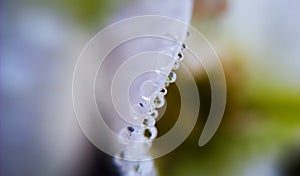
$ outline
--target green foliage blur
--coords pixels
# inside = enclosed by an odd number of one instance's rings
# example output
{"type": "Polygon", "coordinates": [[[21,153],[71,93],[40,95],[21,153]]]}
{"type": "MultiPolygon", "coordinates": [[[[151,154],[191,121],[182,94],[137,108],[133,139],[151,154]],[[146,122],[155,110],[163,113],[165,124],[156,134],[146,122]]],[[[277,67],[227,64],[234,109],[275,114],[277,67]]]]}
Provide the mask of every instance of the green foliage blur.
{"type": "MultiPolygon", "coordinates": [[[[167,176],[169,175],[176,176],[202,175],[223,176],[254,176],[263,175],[264,171],[271,168],[276,172],[280,172],[282,158],[294,147],[299,148],[300,132],[300,95],[299,86],[293,86],[271,74],[264,67],[265,62],[261,62],[254,59],[257,53],[249,48],[249,45],[245,45],[245,39],[236,40],[236,34],[223,30],[221,25],[224,15],[231,10],[231,2],[223,1],[215,6],[206,6],[204,0],[196,0],[195,8],[192,22],[193,26],[200,30],[217,49],[218,54],[221,59],[227,81],[227,100],[226,111],[222,122],[216,134],[208,144],[203,147],[198,147],[198,141],[209,112],[210,104],[210,86],[205,71],[196,78],[200,94],[201,106],[197,124],[186,141],[174,151],[165,156],[155,160],[159,175],[167,176]]],[[[133,1],[125,0],[63,0],[43,1],[31,0],[30,3],[20,2],[26,5],[40,7],[44,9],[49,9],[71,19],[85,30],[96,32],[100,30],[110,18],[114,14],[122,7],[133,1]]],[[[166,133],[176,121],[180,106],[179,92],[175,84],[169,87],[167,97],[168,106],[165,114],[158,124],[159,135],[166,133]]],[[[271,61],[273,56],[267,55],[262,56],[271,61]]]]}

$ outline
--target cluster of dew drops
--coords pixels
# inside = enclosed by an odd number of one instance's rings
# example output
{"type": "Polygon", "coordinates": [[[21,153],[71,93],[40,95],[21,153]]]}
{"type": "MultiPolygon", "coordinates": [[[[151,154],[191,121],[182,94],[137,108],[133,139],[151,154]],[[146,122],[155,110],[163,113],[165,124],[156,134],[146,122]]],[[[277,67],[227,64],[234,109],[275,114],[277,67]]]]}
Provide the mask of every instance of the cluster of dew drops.
{"type": "MultiPolygon", "coordinates": [[[[182,43],[180,52],[176,56],[176,60],[172,68],[172,70],[166,78],[164,86],[159,92],[155,92],[149,99],[150,104],[151,108],[147,114],[142,116],[136,117],[132,117],[139,122],[139,126],[128,126],[124,128],[119,132],[120,142],[126,146],[124,150],[119,153],[115,158],[115,162],[120,169],[124,173],[128,173],[125,175],[148,175],[152,172],[153,168],[153,162],[139,162],[140,159],[147,157],[150,148],[153,140],[156,138],[158,132],[155,126],[156,121],[158,117],[158,112],[156,109],[163,107],[165,100],[164,96],[167,94],[167,88],[170,84],[175,82],[177,77],[175,71],[180,67],[180,63],[185,58],[183,53],[186,49],[186,44],[182,43]],[[135,162],[129,162],[130,160],[135,162]]],[[[144,106],[143,102],[138,104],[142,107],[144,106]]],[[[187,38],[191,35],[187,32],[187,38]]],[[[148,157],[150,160],[150,155],[148,157]]]]}

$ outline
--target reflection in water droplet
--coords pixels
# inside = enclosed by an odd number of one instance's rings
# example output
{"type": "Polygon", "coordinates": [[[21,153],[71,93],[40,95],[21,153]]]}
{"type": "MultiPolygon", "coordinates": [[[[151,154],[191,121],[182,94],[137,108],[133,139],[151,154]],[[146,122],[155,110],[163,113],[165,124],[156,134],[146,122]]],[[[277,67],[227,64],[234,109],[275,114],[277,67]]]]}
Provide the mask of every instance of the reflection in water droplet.
{"type": "Polygon", "coordinates": [[[143,127],[135,127],[129,126],[127,127],[126,127],[120,130],[120,132],[118,134],[119,138],[122,143],[127,144],[137,141],[140,141],[144,139],[141,137],[143,133],[143,127]]]}
{"type": "Polygon", "coordinates": [[[160,92],[158,92],[151,96],[150,101],[151,104],[153,108],[161,108],[164,104],[165,100],[164,99],[164,94],[160,92]]]}
{"type": "Polygon", "coordinates": [[[152,128],[146,128],[144,132],[144,136],[146,139],[153,140],[157,135],[157,129],[154,127],[150,127],[152,128]]]}
{"type": "Polygon", "coordinates": [[[144,126],[149,127],[153,127],[154,126],[156,121],[155,120],[152,116],[147,116],[143,119],[142,123],[144,126]]]}
{"type": "Polygon", "coordinates": [[[166,88],[162,88],[160,92],[164,94],[162,95],[166,95],[167,93],[167,89],[166,88]]]}
{"type": "Polygon", "coordinates": [[[186,37],[187,39],[191,37],[191,34],[188,30],[186,33],[186,37]]]}
{"type": "Polygon", "coordinates": [[[134,130],[134,128],[130,126],[127,127],[128,131],[132,133],[134,130]]]}
{"type": "Polygon", "coordinates": [[[175,72],[171,71],[167,77],[166,83],[167,82],[168,83],[172,83],[175,82],[177,77],[175,72]]]}
{"type": "Polygon", "coordinates": [[[179,62],[183,60],[184,58],[184,56],[182,52],[179,52],[177,56],[177,61],[179,61],[179,62]]]}
{"type": "Polygon", "coordinates": [[[172,70],[177,70],[179,68],[180,64],[178,61],[176,61],[173,66],[172,70]]]}
{"type": "Polygon", "coordinates": [[[158,116],[158,111],[154,109],[153,108],[150,112],[150,116],[151,116],[156,119],[158,116]]]}
{"type": "Polygon", "coordinates": [[[140,165],[141,164],[138,164],[134,166],[134,169],[137,173],[139,171],[140,165]]]}
{"type": "Polygon", "coordinates": [[[187,48],[185,43],[182,43],[181,49],[184,51],[185,49],[186,51],[186,47],[187,48]]]}

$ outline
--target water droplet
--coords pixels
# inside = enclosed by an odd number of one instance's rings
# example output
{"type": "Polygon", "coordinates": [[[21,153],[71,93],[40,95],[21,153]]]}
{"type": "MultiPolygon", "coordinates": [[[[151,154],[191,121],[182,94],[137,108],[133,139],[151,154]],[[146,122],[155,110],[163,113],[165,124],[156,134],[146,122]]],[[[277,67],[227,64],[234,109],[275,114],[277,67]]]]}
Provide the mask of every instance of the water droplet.
{"type": "Polygon", "coordinates": [[[144,132],[144,136],[146,139],[153,140],[157,135],[157,129],[154,127],[150,127],[152,128],[146,128],[144,132]]]}
{"type": "Polygon", "coordinates": [[[166,83],[167,82],[168,83],[172,83],[175,82],[177,77],[175,72],[171,71],[167,77],[166,83]]]}
{"type": "Polygon", "coordinates": [[[154,126],[156,121],[155,120],[152,116],[146,116],[143,120],[142,124],[147,127],[153,127],[154,126]]]}
{"type": "Polygon", "coordinates": [[[134,130],[134,128],[130,126],[127,127],[128,131],[132,133],[134,130]]]}
{"type": "Polygon", "coordinates": [[[161,108],[164,104],[164,100],[165,102],[164,98],[164,94],[160,92],[159,92],[157,93],[156,93],[153,95],[152,96],[150,99],[151,105],[152,103],[153,108],[161,108]]]}
{"type": "Polygon", "coordinates": [[[180,64],[177,60],[174,64],[172,69],[175,70],[177,70],[179,68],[180,64]]]}
{"type": "Polygon", "coordinates": [[[156,119],[158,116],[158,111],[154,109],[150,111],[150,116],[151,116],[156,119]]]}
{"type": "MultiPolygon", "coordinates": [[[[170,66],[169,67],[168,71],[164,71],[164,72],[160,70],[156,70],[157,72],[157,79],[155,81],[156,85],[157,83],[157,88],[158,88],[154,93],[159,91],[161,88],[165,87],[164,84],[167,76],[167,72],[168,74],[170,67],[171,69],[174,63],[174,58],[171,62],[170,66]]],[[[153,95],[152,93],[151,95],[153,95]]]]}
{"type": "Polygon", "coordinates": [[[160,92],[164,94],[162,95],[166,95],[167,93],[167,89],[166,88],[162,88],[160,92]]]}
{"type": "Polygon", "coordinates": [[[146,129],[144,133],[144,136],[149,139],[151,138],[152,134],[150,130],[148,129],[146,129]]]}
{"type": "Polygon", "coordinates": [[[179,62],[183,60],[184,58],[184,56],[182,52],[179,52],[177,55],[177,61],[179,61],[179,62]]]}
{"type": "Polygon", "coordinates": [[[136,164],[134,168],[136,172],[138,172],[140,167],[140,164],[137,164],[137,166],[136,164]]]}
{"type": "Polygon", "coordinates": [[[182,43],[181,49],[183,50],[187,50],[185,49],[187,48],[185,43],[182,43]]]}
{"type": "Polygon", "coordinates": [[[131,143],[136,141],[140,141],[144,138],[142,138],[143,131],[143,127],[135,127],[130,126],[126,127],[120,130],[119,134],[118,132],[119,139],[121,143],[126,144],[131,143]]]}
{"type": "Polygon", "coordinates": [[[191,36],[191,34],[188,30],[186,33],[186,38],[190,38],[191,36]]]}

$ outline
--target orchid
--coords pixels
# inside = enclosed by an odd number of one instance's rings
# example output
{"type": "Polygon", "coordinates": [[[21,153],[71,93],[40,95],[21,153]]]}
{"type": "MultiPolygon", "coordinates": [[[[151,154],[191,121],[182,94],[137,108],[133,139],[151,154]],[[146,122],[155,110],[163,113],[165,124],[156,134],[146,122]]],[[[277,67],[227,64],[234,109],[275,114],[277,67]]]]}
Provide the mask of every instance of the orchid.
{"type": "MultiPolygon", "coordinates": [[[[130,95],[129,99],[133,102],[132,118],[135,124],[123,123],[117,120],[113,120],[113,125],[119,130],[120,142],[122,149],[120,153],[116,155],[115,162],[123,175],[156,175],[155,167],[149,151],[152,140],[154,140],[158,132],[155,126],[158,115],[157,109],[162,107],[165,101],[163,96],[167,94],[167,87],[170,83],[174,83],[176,79],[176,75],[175,70],[179,69],[180,63],[184,57],[184,51],[186,48],[184,41],[189,35],[187,27],[177,30],[173,27],[168,32],[175,41],[167,41],[162,39],[142,38],[135,42],[129,42],[116,50],[112,51],[107,59],[114,60],[111,64],[107,64],[108,70],[106,75],[110,75],[108,72],[116,69],[113,65],[118,60],[124,61],[136,53],[141,53],[149,51],[149,50],[159,52],[165,55],[169,55],[173,60],[166,60],[167,64],[163,62],[157,62],[157,68],[166,67],[163,75],[159,69],[154,73],[150,73],[142,75],[133,82],[129,91],[130,95]],[[150,159],[145,161],[145,157],[150,159]]],[[[124,9],[112,20],[115,21],[137,16],[148,15],[163,16],[179,20],[188,25],[191,19],[193,4],[192,0],[168,0],[162,1],[154,0],[146,1],[138,1],[124,9]]],[[[161,59],[162,56],[157,55],[157,60],[161,59]]],[[[160,28],[160,26],[155,26],[155,28],[160,28]]]]}

